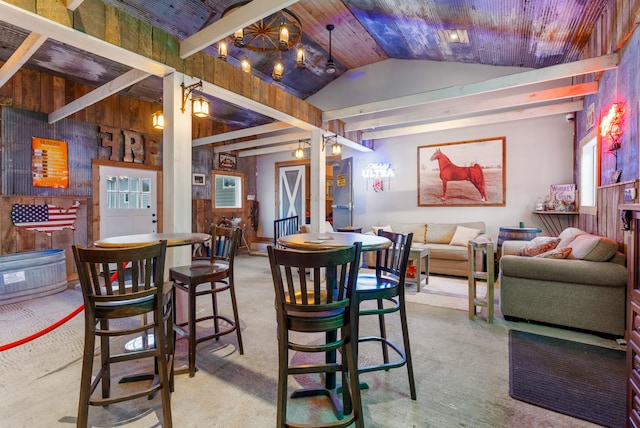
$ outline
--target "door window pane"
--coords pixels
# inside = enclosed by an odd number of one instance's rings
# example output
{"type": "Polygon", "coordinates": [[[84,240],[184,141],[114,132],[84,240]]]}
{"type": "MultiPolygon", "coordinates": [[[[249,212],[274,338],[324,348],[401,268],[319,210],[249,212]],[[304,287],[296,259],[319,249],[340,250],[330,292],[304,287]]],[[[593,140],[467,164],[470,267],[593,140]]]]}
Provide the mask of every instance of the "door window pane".
{"type": "Polygon", "coordinates": [[[146,209],[151,208],[152,194],[152,183],[151,179],[147,178],[124,176],[114,177],[116,176],[109,176],[106,183],[107,195],[107,207],[110,209],[146,209]]]}

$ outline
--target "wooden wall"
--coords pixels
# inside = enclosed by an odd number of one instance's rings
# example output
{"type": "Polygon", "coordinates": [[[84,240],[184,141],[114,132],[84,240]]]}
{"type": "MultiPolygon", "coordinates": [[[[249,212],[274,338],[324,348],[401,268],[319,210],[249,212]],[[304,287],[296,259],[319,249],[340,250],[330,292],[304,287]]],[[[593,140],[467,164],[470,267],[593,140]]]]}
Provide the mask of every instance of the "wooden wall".
{"type": "Polygon", "coordinates": [[[578,226],[582,230],[610,238],[618,242],[620,251],[626,252],[626,240],[621,219],[619,205],[630,202],[624,202],[624,189],[635,189],[637,195],[640,185],[640,180],[631,181],[598,187],[596,196],[597,200],[597,212],[595,215],[582,213],[579,215],[578,226]]]}

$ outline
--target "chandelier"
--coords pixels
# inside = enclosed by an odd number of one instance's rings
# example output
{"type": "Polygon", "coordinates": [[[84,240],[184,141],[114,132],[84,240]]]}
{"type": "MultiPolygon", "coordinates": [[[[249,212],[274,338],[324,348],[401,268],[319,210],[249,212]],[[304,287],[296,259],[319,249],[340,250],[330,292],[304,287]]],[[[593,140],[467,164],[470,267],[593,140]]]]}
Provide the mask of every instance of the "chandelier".
{"type": "MultiPolygon", "coordinates": [[[[272,75],[273,81],[280,81],[284,73],[284,64],[282,60],[282,52],[286,52],[296,46],[296,68],[305,69],[305,54],[304,49],[300,42],[302,38],[302,25],[298,17],[288,9],[285,8],[279,11],[243,28],[239,29],[232,35],[220,41],[218,45],[218,58],[227,61],[228,48],[227,41],[231,42],[237,48],[266,53],[278,53],[278,58],[274,64],[272,75]]],[[[223,17],[233,12],[251,1],[240,1],[226,8],[221,15],[223,17]]],[[[240,61],[242,70],[250,73],[251,66],[248,58],[245,54],[240,61]]]]}

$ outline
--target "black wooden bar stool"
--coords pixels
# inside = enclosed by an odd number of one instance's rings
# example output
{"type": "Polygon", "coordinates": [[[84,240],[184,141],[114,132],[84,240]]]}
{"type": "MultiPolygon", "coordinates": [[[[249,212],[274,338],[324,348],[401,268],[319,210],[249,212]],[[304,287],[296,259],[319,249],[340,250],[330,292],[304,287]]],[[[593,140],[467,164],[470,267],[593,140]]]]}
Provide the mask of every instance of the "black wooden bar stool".
{"type": "Polygon", "coordinates": [[[179,290],[188,294],[188,307],[187,322],[174,322],[174,330],[179,334],[188,339],[188,369],[190,378],[195,375],[196,344],[212,339],[218,340],[221,336],[236,332],[239,352],[243,355],[243,346],[235,291],[234,276],[234,261],[240,229],[214,226],[212,231],[211,256],[203,260],[196,259],[189,265],[170,268],[170,277],[174,284],[174,294],[179,290]],[[217,294],[226,291],[230,293],[233,314],[233,318],[224,315],[219,312],[217,294]],[[207,295],[211,296],[212,312],[208,315],[196,318],[196,301],[198,296],[207,295]],[[213,321],[213,331],[209,334],[200,337],[196,335],[196,325],[209,320],[213,321]]]}

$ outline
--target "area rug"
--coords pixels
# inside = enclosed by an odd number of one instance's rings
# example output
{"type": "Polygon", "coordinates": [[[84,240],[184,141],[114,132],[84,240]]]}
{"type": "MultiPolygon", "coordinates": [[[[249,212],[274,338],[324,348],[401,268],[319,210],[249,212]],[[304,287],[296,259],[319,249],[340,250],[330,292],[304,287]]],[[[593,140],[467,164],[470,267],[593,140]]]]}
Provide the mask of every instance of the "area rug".
{"type": "Polygon", "coordinates": [[[510,384],[509,393],[512,398],[611,428],[625,427],[626,398],[625,361],[625,352],[607,348],[514,330],[509,331],[509,362],[510,384]]]}
{"type": "MultiPolygon", "coordinates": [[[[421,284],[421,292],[417,292],[415,285],[411,285],[406,288],[406,301],[433,306],[459,310],[468,311],[468,282],[466,278],[462,278],[436,275],[430,275],[429,280],[429,284],[421,284]]],[[[477,285],[477,295],[484,297],[486,294],[486,285],[482,283],[477,285]]],[[[498,289],[496,288],[494,292],[497,306],[498,289]]]]}

